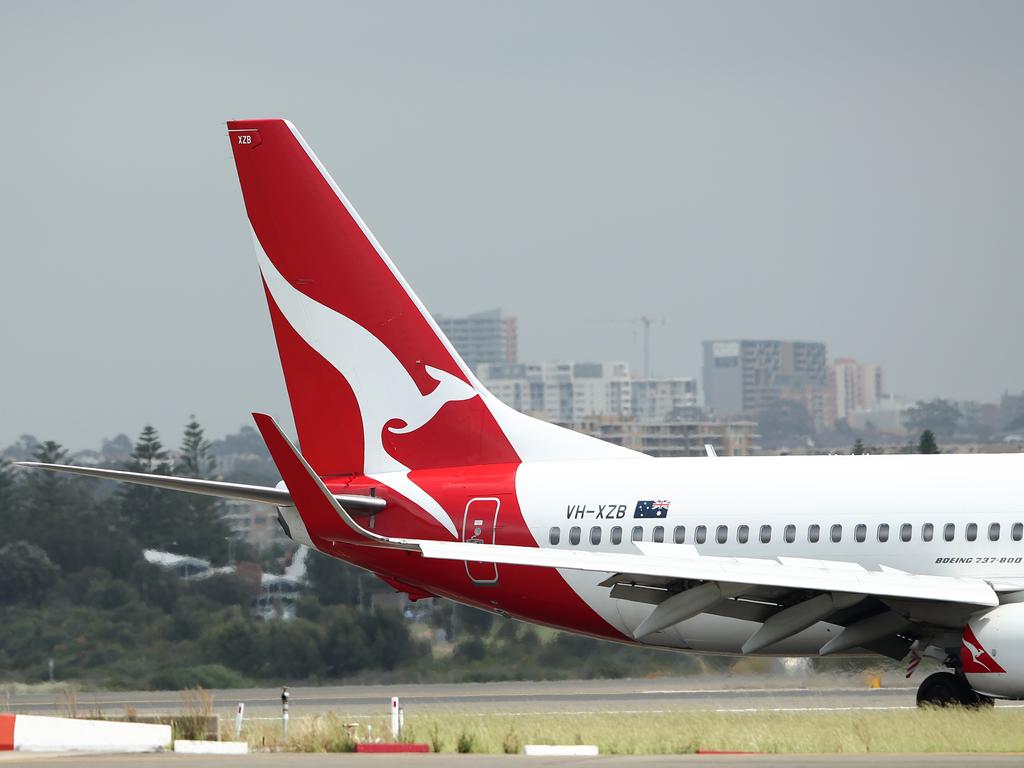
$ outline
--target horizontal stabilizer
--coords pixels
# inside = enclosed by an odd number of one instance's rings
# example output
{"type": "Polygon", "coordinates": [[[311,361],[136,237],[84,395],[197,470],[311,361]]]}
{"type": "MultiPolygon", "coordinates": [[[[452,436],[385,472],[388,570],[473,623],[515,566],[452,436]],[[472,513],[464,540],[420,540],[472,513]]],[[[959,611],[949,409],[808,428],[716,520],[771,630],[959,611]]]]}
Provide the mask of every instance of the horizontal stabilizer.
{"type": "MultiPolygon", "coordinates": [[[[131,483],[164,489],[232,499],[264,503],[276,506],[294,506],[292,496],[286,488],[268,487],[192,478],[169,476],[110,469],[35,462],[18,462],[18,466],[64,472],[102,479],[131,483]]],[[[345,494],[338,494],[337,498],[351,510],[363,512],[377,511],[387,506],[385,500],[368,496],[345,494]]]]}
{"type": "Polygon", "coordinates": [[[342,505],[345,498],[332,494],[321,479],[271,416],[253,412],[254,420],[280,473],[291,488],[295,506],[309,535],[326,541],[387,546],[393,548],[405,548],[400,540],[380,537],[362,528],[342,505]]]}

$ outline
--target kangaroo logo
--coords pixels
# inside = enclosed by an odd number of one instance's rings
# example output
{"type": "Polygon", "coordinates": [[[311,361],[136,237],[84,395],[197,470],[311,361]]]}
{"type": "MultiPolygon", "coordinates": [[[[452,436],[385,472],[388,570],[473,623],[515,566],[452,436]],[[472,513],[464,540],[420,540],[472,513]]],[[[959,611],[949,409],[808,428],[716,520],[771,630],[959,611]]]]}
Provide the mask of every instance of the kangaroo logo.
{"type": "Polygon", "coordinates": [[[362,420],[364,440],[364,470],[368,476],[392,488],[420,506],[457,538],[456,529],[441,505],[408,477],[410,469],[388,453],[382,439],[385,428],[391,434],[409,434],[427,425],[446,403],[468,400],[479,395],[478,391],[461,379],[445,371],[429,366],[424,368],[437,385],[429,394],[423,395],[407,370],[387,346],[365,328],[342,314],[317,302],[291,285],[277,269],[253,232],[258,261],[264,279],[276,305],[295,331],[346,379],[355,394],[362,420]]]}
{"type": "Polygon", "coordinates": [[[986,650],[978,640],[969,624],[965,629],[962,639],[961,660],[963,671],[967,673],[1004,673],[1005,671],[986,650]]]}

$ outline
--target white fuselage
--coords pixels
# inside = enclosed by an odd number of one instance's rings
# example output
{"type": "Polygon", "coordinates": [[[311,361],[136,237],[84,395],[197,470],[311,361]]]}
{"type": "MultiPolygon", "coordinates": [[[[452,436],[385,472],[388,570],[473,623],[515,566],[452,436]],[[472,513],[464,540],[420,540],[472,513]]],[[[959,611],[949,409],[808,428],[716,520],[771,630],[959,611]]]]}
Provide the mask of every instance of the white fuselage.
{"type": "MultiPolygon", "coordinates": [[[[801,558],[849,563],[873,570],[889,568],[911,573],[971,577],[1024,585],[1024,454],[918,455],[628,459],[525,463],[518,469],[516,489],[523,516],[539,546],[638,554],[632,538],[678,544],[681,558],[698,554],[742,558],[801,558]],[[664,518],[634,518],[639,500],[669,501],[664,518]]],[[[736,653],[758,625],[741,619],[704,614],[649,637],[650,644],[709,652],[736,653]]],[[[562,576],[598,614],[628,636],[653,610],[653,605],[612,598],[594,574],[563,570],[562,576]]],[[[813,654],[840,629],[821,622],[765,650],[770,654],[813,654]]]]}

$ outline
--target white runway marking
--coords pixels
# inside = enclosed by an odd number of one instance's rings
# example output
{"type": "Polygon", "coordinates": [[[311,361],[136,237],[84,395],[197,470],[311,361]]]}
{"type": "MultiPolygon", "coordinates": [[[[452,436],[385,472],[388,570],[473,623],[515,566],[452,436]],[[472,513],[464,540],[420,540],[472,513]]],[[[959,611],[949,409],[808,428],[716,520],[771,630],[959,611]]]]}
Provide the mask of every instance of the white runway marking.
{"type": "Polygon", "coordinates": [[[821,689],[803,687],[781,688],[745,688],[741,689],[733,688],[701,689],[656,689],[639,691],[640,694],[653,695],[713,694],[762,693],[810,693],[820,690],[821,694],[844,693],[863,693],[917,691],[917,686],[906,687],[870,688],[862,687],[844,687],[821,689]]]}
{"type": "MultiPolygon", "coordinates": [[[[596,710],[598,709],[569,711],[564,710],[502,711],[467,713],[479,717],[505,716],[510,717],[521,717],[567,715],[632,715],[667,714],[687,714],[704,712],[725,713],[792,712],[823,712],[913,710],[917,709],[917,705],[893,705],[889,706],[844,706],[822,707],[783,707],[698,709],[692,708],[658,709],[596,710]]],[[[999,708],[1024,708],[1024,703],[998,703],[999,708]]],[[[353,714],[344,716],[356,717],[361,716],[353,714]]]]}

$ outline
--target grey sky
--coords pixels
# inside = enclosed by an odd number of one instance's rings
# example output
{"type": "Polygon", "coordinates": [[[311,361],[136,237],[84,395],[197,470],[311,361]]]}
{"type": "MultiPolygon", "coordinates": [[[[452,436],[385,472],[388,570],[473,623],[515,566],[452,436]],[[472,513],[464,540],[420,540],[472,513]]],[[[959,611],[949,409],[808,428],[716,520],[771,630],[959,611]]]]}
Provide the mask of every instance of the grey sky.
{"type": "Polygon", "coordinates": [[[449,314],[500,306],[520,316],[521,352],[526,358],[627,359],[639,366],[640,342],[626,319],[645,314],[667,318],[654,332],[654,372],[698,376],[702,338],[744,336],[823,339],[831,354],[883,362],[889,390],[912,395],[988,399],[1023,387],[1021,234],[1024,196],[1024,5],[1017,3],[268,3],[47,3],[0,3],[0,345],[0,445],[27,431],[80,448],[152,420],[174,444],[193,410],[215,435],[237,428],[254,408],[286,416],[286,399],[223,123],[229,117],[287,116],[299,127],[429,308],[449,314]]]}

